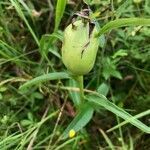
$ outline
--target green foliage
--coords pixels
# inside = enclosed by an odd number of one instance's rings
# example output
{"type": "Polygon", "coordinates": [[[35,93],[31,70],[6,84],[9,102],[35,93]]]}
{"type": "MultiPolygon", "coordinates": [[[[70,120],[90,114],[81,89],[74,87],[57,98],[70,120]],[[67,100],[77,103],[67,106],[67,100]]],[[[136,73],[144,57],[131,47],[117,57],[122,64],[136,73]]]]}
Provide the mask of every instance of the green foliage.
{"type": "MultiPolygon", "coordinates": [[[[39,41],[33,30],[27,20],[24,14],[18,1],[14,0],[16,1],[10,0],[12,4],[12,6],[14,6],[18,14],[24,21],[28,28],[34,39],[38,46],[39,46],[39,41]]],[[[24,4],[23,1],[22,4],[24,4]]]]}
{"type": "MultiPolygon", "coordinates": [[[[132,0],[105,1],[95,0],[71,1],[64,0],[50,1],[41,1],[29,0],[27,1],[15,0],[0,1],[0,124],[0,149],[15,149],[19,150],[28,149],[76,149],[118,149],[125,150],[144,149],[149,150],[150,139],[146,137],[150,132],[149,121],[150,109],[149,111],[150,101],[150,77],[150,46],[149,42],[150,32],[149,28],[150,24],[150,0],[144,0],[138,3],[132,0]],[[71,75],[66,69],[62,62],[61,53],[61,46],[64,39],[64,29],[75,20],[72,19],[73,14],[82,10],[83,3],[88,4],[91,10],[89,18],[96,23],[96,26],[100,26],[99,33],[95,35],[99,37],[99,48],[96,61],[93,69],[84,77],[84,84],[82,83],[83,77],[79,78],[71,75]],[[76,131],[75,137],[69,139],[68,134],[72,128],[76,131]]],[[[81,37],[77,36],[77,41],[81,41],[81,37]]],[[[70,60],[73,60],[71,56],[70,60]]]]}
{"type": "Polygon", "coordinates": [[[67,73],[63,72],[58,72],[60,73],[51,73],[43,75],[42,75],[31,80],[30,80],[21,86],[20,89],[23,89],[29,87],[33,85],[36,85],[42,82],[48,81],[51,80],[56,80],[65,79],[69,78],[69,75],[67,73]]]}
{"type": "MultiPolygon", "coordinates": [[[[69,91],[69,96],[70,94],[71,99],[76,107],[78,107],[79,106],[81,102],[80,98],[80,94],[74,91],[69,91]]],[[[78,86],[77,82],[73,79],[71,79],[73,78],[69,79],[68,85],[71,87],[79,88],[78,87],[78,86]]]]}
{"type": "Polygon", "coordinates": [[[90,95],[86,97],[88,98],[87,99],[88,101],[94,103],[92,104],[98,106],[102,107],[101,106],[105,107],[105,109],[107,109],[115,114],[120,117],[124,119],[129,121],[132,124],[138,128],[142,130],[147,133],[150,133],[150,127],[147,126],[135,118],[131,119],[128,119],[132,117],[132,116],[125,111],[114,104],[108,100],[103,96],[90,95]]]}
{"type": "Polygon", "coordinates": [[[118,72],[116,66],[117,68],[117,66],[115,61],[113,60],[110,59],[112,58],[107,57],[103,59],[103,72],[102,72],[105,79],[106,80],[110,78],[111,76],[115,77],[119,79],[122,79],[122,77],[119,71],[118,72]]]}
{"type": "Polygon", "coordinates": [[[56,12],[55,17],[55,25],[54,32],[56,32],[57,31],[61,20],[63,16],[63,12],[64,13],[67,1],[68,0],[57,0],[56,12]]]}
{"type": "Polygon", "coordinates": [[[97,89],[97,91],[98,93],[103,95],[106,96],[107,96],[107,95],[109,91],[109,87],[106,83],[102,83],[97,89]]]}
{"type": "Polygon", "coordinates": [[[70,130],[72,129],[76,131],[75,132],[79,131],[80,130],[86,125],[87,125],[87,124],[91,119],[93,115],[93,111],[94,111],[91,105],[87,103],[79,107],[81,108],[76,116],[68,126],[64,132],[62,136],[62,138],[67,138],[70,130]]]}
{"type": "Polygon", "coordinates": [[[105,33],[112,29],[126,26],[134,26],[139,25],[146,26],[150,26],[150,19],[140,18],[126,18],[124,19],[120,19],[112,21],[111,21],[101,28],[99,32],[96,36],[100,36],[105,33]]]}
{"type": "Polygon", "coordinates": [[[50,34],[43,35],[40,41],[40,52],[42,57],[47,59],[49,61],[48,57],[47,56],[48,52],[51,52],[52,54],[60,59],[61,57],[59,53],[58,52],[57,50],[56,52],[56,45],[55,47],[57,39],[61,40],[62,42],[63,38],[62,40],[62,35],[57,33],[54,33],[52,34],[48,35],[50,34]]]}

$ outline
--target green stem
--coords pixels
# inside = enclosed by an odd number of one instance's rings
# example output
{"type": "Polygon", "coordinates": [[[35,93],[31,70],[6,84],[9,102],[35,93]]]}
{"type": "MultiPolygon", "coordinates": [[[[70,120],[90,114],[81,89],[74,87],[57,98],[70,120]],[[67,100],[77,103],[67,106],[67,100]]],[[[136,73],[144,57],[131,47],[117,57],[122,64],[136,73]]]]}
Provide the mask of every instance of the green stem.
{"type": "Polygon", "coordinates": [[[77,78],[76,78],[79,86],[80,92],[80,98],[82,104],[84,100],[84,89],[83,80],[83,76],[77,76],[77,78]]]}

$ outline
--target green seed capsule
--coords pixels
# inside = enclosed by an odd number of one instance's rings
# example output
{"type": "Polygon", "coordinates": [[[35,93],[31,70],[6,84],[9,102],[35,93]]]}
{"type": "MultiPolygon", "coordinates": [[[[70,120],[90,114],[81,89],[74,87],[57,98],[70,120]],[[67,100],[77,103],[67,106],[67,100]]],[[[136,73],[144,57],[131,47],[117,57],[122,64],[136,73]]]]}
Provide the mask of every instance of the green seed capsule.
{"type": "Polygon", "coordinates": [[[95,26],[92,31],[90,31],[89,22],[86,23],[81,20],[79,20],[71,24],[65,29],[64,34],[64,40],[62,46],[62,58],[63,62],[68,70],[72,72],[75,75],[82,75],[86,74],[92,69],[95,62],[95,60],[99,44],[99,39],[95,37],[96,32],[97,34],[97,29],[95,26]]]}

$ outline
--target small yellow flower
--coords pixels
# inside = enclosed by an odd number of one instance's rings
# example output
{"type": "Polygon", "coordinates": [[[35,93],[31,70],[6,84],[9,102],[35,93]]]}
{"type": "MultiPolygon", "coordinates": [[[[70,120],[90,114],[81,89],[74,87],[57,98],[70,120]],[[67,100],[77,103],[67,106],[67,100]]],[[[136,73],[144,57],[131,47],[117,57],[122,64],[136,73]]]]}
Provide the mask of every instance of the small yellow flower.
{"type": "Polygon", "coordinates": [[[76,133],[74,129],[71,129],[69,132],[69,138],[73,138],[74,137],[76,133]]]}

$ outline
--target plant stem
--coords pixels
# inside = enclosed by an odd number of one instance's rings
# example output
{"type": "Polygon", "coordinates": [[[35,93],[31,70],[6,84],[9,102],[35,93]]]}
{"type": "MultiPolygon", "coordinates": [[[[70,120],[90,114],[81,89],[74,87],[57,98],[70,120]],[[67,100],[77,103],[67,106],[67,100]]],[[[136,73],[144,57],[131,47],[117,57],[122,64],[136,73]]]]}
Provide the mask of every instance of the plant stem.
{"type": "Polygon", "coordinates": [[[82,104],[84,100],[84,89],[83,80],[83,76],[77,76],[77,78],[76,78],[79,86],[80,92],[80,98],[82,104]]]}

